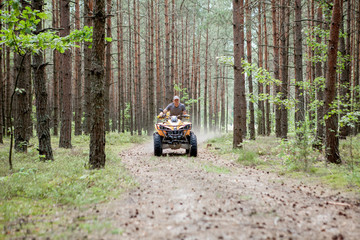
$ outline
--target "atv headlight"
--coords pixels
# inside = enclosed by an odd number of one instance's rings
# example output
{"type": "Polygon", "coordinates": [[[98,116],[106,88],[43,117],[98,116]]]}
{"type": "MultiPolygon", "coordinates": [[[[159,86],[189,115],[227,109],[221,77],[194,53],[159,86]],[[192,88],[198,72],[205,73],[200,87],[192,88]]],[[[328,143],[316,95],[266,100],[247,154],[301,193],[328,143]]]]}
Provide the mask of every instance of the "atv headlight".
{"type": "Polygon", "coordinates": [[[189,125],[186,125],[181,129],[186,130],[190,130],[192,126],[190,125],[192,124],[187,124],[189,125]]]}
{"type": "Polygon", "coordinates": [[[162,125],[159,125],[159,129],[162,130],[168,130],[168,128],[162,125]]]}

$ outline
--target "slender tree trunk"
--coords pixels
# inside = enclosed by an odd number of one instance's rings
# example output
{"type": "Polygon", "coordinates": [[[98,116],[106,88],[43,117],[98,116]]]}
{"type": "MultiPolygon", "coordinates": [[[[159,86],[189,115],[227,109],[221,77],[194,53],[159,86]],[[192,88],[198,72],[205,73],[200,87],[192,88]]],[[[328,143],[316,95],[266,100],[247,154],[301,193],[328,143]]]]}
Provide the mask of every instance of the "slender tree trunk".
{"type": "Polygon", "coordinates": [[[136,108],[138,112],[137,123],[137,127],[138,135],[142,135],[142,124],[140,123],[144,122],[143,119],[143,113],[141,105],[142,93],[142,86],[141,81],[142,83],[141,71],[142,73],[141,64],[141,49],[140,32],[140,28],[141,24],[140,19],[140,2],[137,6],[137,42],[138,52],[137,50],[138,58],[138,69],[137,87],[138,91],[136,93],[136,108]]]}
{"type": "Polygon", "coordinates": [[[28,119],[29,119],[30,111],[29,96],[31,87],[28,85],[31,85],[31,58],[29,54],[26,55],[22,61],[23,56],[16,54],[15,53],[14,60],[15,67],[14,76],[17,76],[19,73],[18,79],[18,83],[16,87],[19,90],[15,90],[15,102],[14,127],[15,150],[19,152],[27,152],[27,148],[29,139],[30,138],[28,129],[30,126],[28,119]]]}
{"type": "MultiPolygon", "coordinates": [[[[354,88],[356,89],[353,94],[354,96],[354,100],[355,104],[359,104],[360,102],[360,92],[358,88],[359,88],[360,84],[360,3],[358,3],[357,20],[357,41],[354,42],[356,43],[355,50],[355,56],[356,62],[355,60],[354,79],[354,88]]],[[[356,133],[358,133],[360,129],[360,123],[356,123],[355,132],[356,133]]]]}
{"type": "Polygon", "coordinates": [[[288,122],[287,109],[284,103],[288,97],[288,18],[288,12],[287,8],[288,4],[287,0],[281,0],[281,21],[280,28],[281,50],[281,58],[282,62],[281,77],[281,98],[282,102],[281,109],[281,139],[287,139],[288,127],[288,122]]]}
{"type": "MultiPolygon", "coordinates": [[[[316,142],[315,147],[320,150],[323,146],[324,132],[324,108],[323,104],[320,104],[317,108],[317,119],[316,138],[316,142]]],[[[316,90],[317,88],[317,99],[319,103],[323,103],[324,101],[323,82],[321,82],[317,81],[316,90]]],[[[315,76],[319,81],[323,75],[322,66],[322,62],[317,60],[315,68],[315,76]]],[[[317,25],[319,29],[322,29],[322,7],[318,5],[317,14],[317,25]]],[[[319,45],[320,45],[322,41],[321,36],[317,33],[316,40],[319,45]]],[[[321,52],[317,53],[321,56],[321,52]]]]}
{"type": "Polygon", "coordinates": [[[243,0],[233,0],[233,21],[234,43],[234,104],[234,109],[233,148],[238,148],[242,147],[244,128],[243,128],[245,120],[245,127],[246,125],[246,114],[244,116],[244,108],[246,113],[246,106],[245,85],[245,81],[241,61],[244,56],[244,17],[243,0]]]}
{"type": "Polygon", "coordinates": [[[170,83],[170,93],[172,97],[174,94],[175,73],[175,39],[176,35],[175,28],[175,0],[172,0],[172,9],[171,14],[172,18],[171,25],[171,61],[170,66],[171,70],[170,83]]]}
{"type": "MultiPolygon", "coordinates": [[[[264,49],[264,58],[265,56],[264,62],[264,66],[267,71],[269,71],[268,64],[269,53],[268,52],[268,36],[267,27],[266,8],[265,1],[263,1],[263,8],[264,28],[264,42],[265,40],[264,49]]],[[[265,107],[266,117],[265,115],[266,129],[265,133],[268,137],[271,133],[271,127],[270,110],[271,112],[270,106],[270,102],[267,98],[267,100],[265,100],[265,107]]],[[[266,84],[266,93],[269,97],[270,95],[270,84],[266,84]]]]}
{"type": "Polygon", "coordinates": [[[11,99],[12,79],[10,67],[10,48],[8,47],[6,47],[6,57],[5,61],[6,67],[6,101],[7,99],[6,110],[6,134],[8,136],[10,136],[12,127],[11,123],[12,123],[11,119],[12,117],[10,113],[11,103],[10,105],[11,99]]]}
{"type": "MultiPolygon", "coordinates": [[[[130,108],[129,110],[130,112],[130,132],[132,136],[134,131],[133,126],[134,122],[133,115],[133,108],[134,102],[133,104],[132,87],[133,89],[132,68],[133,64],[132,59],[132,33],[131,24],[127,24],[129,25],[129,41],[128,58],[129,62],[128,77],[128,86],[129,98],[128,96],[130,108]]],[[[128,23],[131,23],[130,6],[130,0],[128,2],[128,23]]]]}
{"type": "MultiPolygon", "coordinates": [[[[82,66],[81,55],[81,49],[79,48],[75,48],[75,67],[74,65],[75,71],[74,69],[75,75],[75,95],[76,93],[75,100],[75,135],[81,135],[82,133],[82,128],[81,124],[82,118],[82,79],[81,70],[82,66]]],[[[75,0],[75,28],[76,30],[80,30],[80,5],[79,0],[75,0]]]]}
{"type": "Polygon", "coordinates": [[[118,67],[117,65],[118,73],[118,127],[118,132],[124,132],[125,130],[125,119],[124,108],[125,104],[124,91],[124,81],[125,77],[124,70],[124,62],[123,31],[122,26],[123,22],[122,7],[122,0],[117,0],[117,39],[118,39],[117,43],[117,47],[118,67]]]}
{"type": "Polygon", "coordinates": [[[226,104],[225,101],[225,66],[224,66],[222,71],[221,78],[221,109],[220,126],[220,131],[223,132],[225,131],[225,126],[226,128],[225,121],[225,111],[226,113],[225,104],[226,104]]]}
{"type": "Polygon", "coordinates": [[[303,75],[302,60],[303,62],[302,53],[302,22],[301,24],[302,16],[302,9],[301,0],[295,0],[295,26],[294,30],[295,34],[294,44],[295,54],[295,70],[296,88],[295,86],[296,101],[295,124],[296,128],[300,128],[305,120],[305,111],[304,106],[305,98],[304,100],[303,81],[303,75]]]}
{"type": "MultiPolygon", "coordinates": [[[[54,49],[53,54],[53,120],[52,118],[53,124],[53,133],[56,137],[58,135],[59,115],[59,67],[60,69],[59,61],[60,55],[58,51],[54,49]]],[[[52,0],[53,20],[52,19],[53,27],[54,28],[58,28],[59,24],[59,18],[58,9],[59,1],[57,0],[52,0]]]]}
{"type": "Polygon", "coordinates": [[[149,71],[148,75],[149,87],[149,118],[148,135],[151,135],[153,128],[155,114],[156,114],[155,110],[155,106],[154,85],[154,4],[153,0],[150,1],[150,6],[148,11],[150,12],[149,23],[149,36],[149,47],[148,45],[149,51],[149,71]]]}
{"type": "MultiPolygon", "coordinates": [[[[45,160],[53,160],[53,156],[51,144],[50,129],[50,119],[48,113],[48,95],[46,87],[46,74],[45,69],[47,64],[44,61],[42,53],[33,55],[33,65],[34,81],[34,85],[36,100],[36,109],[37,129],[37,133],[39,144],[38,148],[40,159],[45,160]]],[[[32,0],[32,7],[36,10],[42,12],[43,10],[44,0],[32,0]]],[[[42,25],[41,20],[37,25],[36,31],[42,31],[42,25]]]]}
{"type": "MultiPolygon", "coordinates": [[[[59,148],[71,148],[71,139],[72,107],[72,87],[71,58],[71,51],[66,49],[65,53],[61,54],[61,64],[62,94],[62,105],[61,124],[60,137],[59,148]]],[[[70,0],[62,0],[60,3],[61,14],[60,27],[61,27],[60,34],[61,37],[64,37],[70,34],[70,0]]]]}
{"type": "MultiPolygon", "coordinates": [[[[258,133],[260,135],[264,135],[265,133],[265,114],[264,101],[260,98],[264,91],[263,83],[262,83],[258,81],[258,94],[259,98],[258,105],[258,133]]],[[[261,8],[261,1],[259,0],[258,5],[258,66],[263,69],[263,39],[262,26],[263,24],[261,20],[262,19],[261,8]]]]}
{"type": "MultiPolygon", "coordinates": [[[[279,68],[280,70],[279,63],[279,43],[278,28],[277,23],[278,15],[276,9],[276,0],[272,0],[272,19],[273,25],[272,27],[273,31],[273,35],[274,55],[274,78],[278,80],[280,79],[279,68]]],[[[276,137],[281,137],[281,106],[276,104],[275,107],[275,129],[276,137]]],[[[275,90],[275,94],[273,95],[277,95],[280,91],[280,87],[277,83],[275,87],[274,85],[275,90]]]]}
{"type": "MultiPolygon", "coordinates": [[[[251,17],[251,0],[245,0],[246,14],[246,35],[247,55],[247,62],[252,65],[252,37],[251,28],[252,24],[251,17]]],[[[253,101],[249,101],[250,120],[249,124],[250,138],[251,140],[255,140],[256,136],[255,131],[255,116],[254,105],[253,101]]],[[[249,95],[253,95],[253,87],[252,72],[249,72],[247,76],[248,76],[249,95]]]]}
{"type": "Polygon", "coordinates": [[[105,167],[105,162],[106,158],[105,151],[105,129],[104,96],[104,85],[105,79],[104,68],[105,38],[104,40],[105,32],[105,21],[106,17],[105,8],[105,0],[96,0],[94,11],[94,22],[93,43],[91,77],[91,122],[90,145],[90,149],[89,164],[91,169],[96,169],[105,167]]]}
{"type": "MultiPolygon", "coordinates": [[[[90,80],[91,74],[91,48],[89,48],[91,43],[85,42],[84,45],[84,121],[83,125],[85,134],[90,134],[91,104],[91,84],[90,80]]],[[[90,27],[94,26],[93,25],[93,0],[84,0],[84,25],[90,27]]]]}
{"type": "MultiPolygon", "coordinates": [[[[334,0],[332,16],[330,28],[330,36],[328,50],[328,61],[326,82],[325,91],[325,114],[329,115],[332,108],[331,106],[335,100],[336,94],[336,73],[337,55],[338,47],[339,35],[341,20],[342,4],[342,0],[334,0]]],[[[336,114],[330,114],[332,115],[326,117],[325,121],[326,127],[326,153],[327,161],[334,163],[341,163],[340,155],[339,150],[339,139],[337,135],[337,127],[336,114]]]]}
{"type": "Polygon", "coordinates": [[[168,11],[169,7],[168,0],[165,0],[165,7],[164,5],[165,11],[165,90],[165,102],[167,103],[171,102],[172,98],[171,93],[171,88],[170,69],[170,38],[169,19],[169,15],[168,11]]]}
{"type": "Polygon", "coordinates": [[[158,12],[159,6],[158,1],[156,1],[155,12],[155,24],[156,52],[156,112],[158,112],[158,109],[163,107],[163,100],[162,102],[163,96],[162,92],[161,75],[161,70],[160,53],[161,49],[160,48],[160,35],[159,16],[159,10],[158,12]]]}
{"type": "MultiPolygon", "coordinates": [[[[104,98],[105,104],[105,127],[106,131],[110,132],[110,87],[112,75],[111,51],[111,42],[106,42],[106,65],[105,74],[106,72],[105,79],[105,94],[104,98]]],[[[111,17],[109,16],[111,13],[112,8],[112,4],[111,0],[106,0],[107,2],[107,9],[106,28],[107,37],[110,38],[112,37],[112,24],[111,17]]]]}
{"type": "MultiPolygon", "coordinates": [[[[351,90],[350,92],[352,79],[351,68],[351,61],[352,60],[348,59],[345,61],[345,65],[340,77],[340,98],[343,104],[341,104],[340,108],[344,113],[339,116],[343,117],[346,113],[351,111],[351,108],[348,106],[344,106],[345,104],[348,105],[351,99],[351,90]]],[[[350,40],[352,35],[350,26],[351,22],[351,4],[350,0],[347,0],[347,21],[346,40],[346,44],[343,36],[340,40],[340,50],[343,56],[350,56],[351,52],[351,42],[350,40]],[[344,49],[341,49],[342,44],[344,49]]],[[[340,128],[339,134],[341,138],[345,139],[350,133],[350,127],[347,125],[345,125],[340,128]]],[[[344,23],[342,23],[343,31],[341,32],[345,32],[344,23]]]]}
{"type": "MultiPolygon", "coordinates": [[[[5,126],[4,115],[4,105],[5,101],[4,96],[4,86],[3,67],[3,53],[1,48],[0,51],[0,144],[3,144],[4,124],[5,126]]],[[[2,24],[0,21],[0,32],[2,29],[2,24]]],[[[0,0],[0,5],[2,5],[2,0],[0,0]]],[[[0,7],[0,11],[2,8],[3,7],[0,7]]]]}
{"type": "MultiPolygon", "coordinates": [[[[207,104],[208,92],[208,51],[209,37],[208,28],[206,28],[206,35],[205,52],[205,56],[204,75],[205,73],[204,80],[204,128],[205,134],[208,130],[208,122],[207,124],[208,118],[207,104]]],[[[210,1],[208,0],[208,12],[209,14],[210,2],[210,1]]],[[[235,9],[234,12],[235,14],[235,9]]]]}
{"type": "Polygon", "coordinates": [[[201,62],[200,58],[201,42],[201,31],[199,34],[198,40],[198,44],[197,61],[197,68],[198,84],[197,88],[198,94],[196,95],[200,98],[198,99],[197,100],[197,125],[200,130],[201,126],[201,100],[200,102],[201,94],[201,62]]]}

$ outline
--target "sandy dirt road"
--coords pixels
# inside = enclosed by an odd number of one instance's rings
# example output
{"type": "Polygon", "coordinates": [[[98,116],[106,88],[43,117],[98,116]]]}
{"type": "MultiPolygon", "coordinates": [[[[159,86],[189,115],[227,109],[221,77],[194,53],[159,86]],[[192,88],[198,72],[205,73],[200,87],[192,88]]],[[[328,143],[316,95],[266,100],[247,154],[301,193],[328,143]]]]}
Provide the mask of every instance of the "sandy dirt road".
{"type": "MultiPolygon", "coordinates": [[[[98,221],[111,221],[114,227],[124,230],[120,239],[360,239],[360,202],[358,197],[329,190],[319,185],[311,184],[305,184],[298,180],[290,179],[268,172],[244,167],[220,158],[204,148],[200,148],[198,158],[188,158],[182,150],[177,152],[165,151],[162,157],[154,157],[151,144],[144,144],[121,153],[122,160],[126,168],[135,177],[139,187],[122,195],[122,197],[106,204],[97,206],[98,221]]],[[[89,238],[119,239],[119,237],[106,232],[94,232],[89,238]]]]}

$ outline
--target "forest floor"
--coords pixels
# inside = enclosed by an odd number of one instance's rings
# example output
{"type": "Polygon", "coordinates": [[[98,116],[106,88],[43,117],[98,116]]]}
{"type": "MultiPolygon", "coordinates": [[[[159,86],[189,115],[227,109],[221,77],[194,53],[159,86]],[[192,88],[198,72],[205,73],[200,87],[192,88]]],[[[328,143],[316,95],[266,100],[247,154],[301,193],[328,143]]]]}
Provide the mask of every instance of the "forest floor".
{"type": "Polygon", "coordinates": [[[108,202],[100,203],[81,208],[69,209],[59,212],[54,216],[43,218],[54,222],[49,231],[39,238],[82,239],[360,239],[360,198],[358,193],[334,190],[324,185],[281,175],[274,172],[241,165],[234,160],[223,157],[215,152],[212,146],[204,142],[200,144],[197,158],[188,158],[184,150],[171,151],[166,149],[162,157],[153,157],[152,142],[133,147],[119,153],[125,168],[133,177],[137,183],[135,187],[108,202]],[[60,222],[54,218],[63,218],[60,222]]]}

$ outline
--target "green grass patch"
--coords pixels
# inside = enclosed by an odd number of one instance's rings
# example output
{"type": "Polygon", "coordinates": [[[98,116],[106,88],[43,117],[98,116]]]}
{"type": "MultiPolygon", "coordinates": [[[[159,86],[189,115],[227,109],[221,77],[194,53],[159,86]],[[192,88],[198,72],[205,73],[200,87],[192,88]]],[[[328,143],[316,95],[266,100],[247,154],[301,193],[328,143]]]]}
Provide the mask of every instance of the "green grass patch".
{"type": "MultiPolygon", "coordinates": [[[[31,139],[30,146],[27,153],[15,153],[13,159],[13,170],[9,172],[8,159],[8,155],[9,139],[5,139],[5,144],[0,147],[0,228],[3,229],[7,225],[23,216],[31,217],[50,215],[59,207],[74,206],[78,207],[106,201],[121,194],[124,190],[128,189],[136,185],[133,179],[128,175],[123,166],[118,153],[136,143],[140,143],[146,141],[148,137],[134,136],[127,134],[109,133],[106,139],[107,143],[106,148],[106,168],[98,170],[89,170],[85,167],[88,161],[89,151],[89,136],[73,136],[72,141],[73,149],[61,149],[57,147],[59,139],[56,137],[52,137],[52,143],[55,161],[40,162],[36,146],[37,138],[31,139]]],[[[5,236],[0,234],[0,239],[5,236]]]]}
{"type": "Polygon", "coordinates": [[[222,156],[222,157],[231,161],[235,160],[238,163],[245,166],[253,166],[257,168],[278,173],[278,174],[309,181],[310,182],[321,182],[333,188],[360,192],[360,136],[355,137],[340,141],[340,152],[343,163],[340,165],[326,163],[325,158],[323,154],[309,147],[309,144],[304,144],[305,148],[295,142],[291,137],[288,141],[282,141],[273,136],[267,137],[257,137],[256,141],[245,140],[242,149],[232,149],[232,134],[224,134],[207,142],[207,145],[211,151],[222,156]]]}
{"type": "Polygon", "coordinates": [[[231,172],[230,169],[226,168],[227,167],[222,167],[214,165],[210,163],[205,163],[207,164],[202,164],[202,168],[207,172],[212,173],[225,174],[229,174],[231,172]]]}

